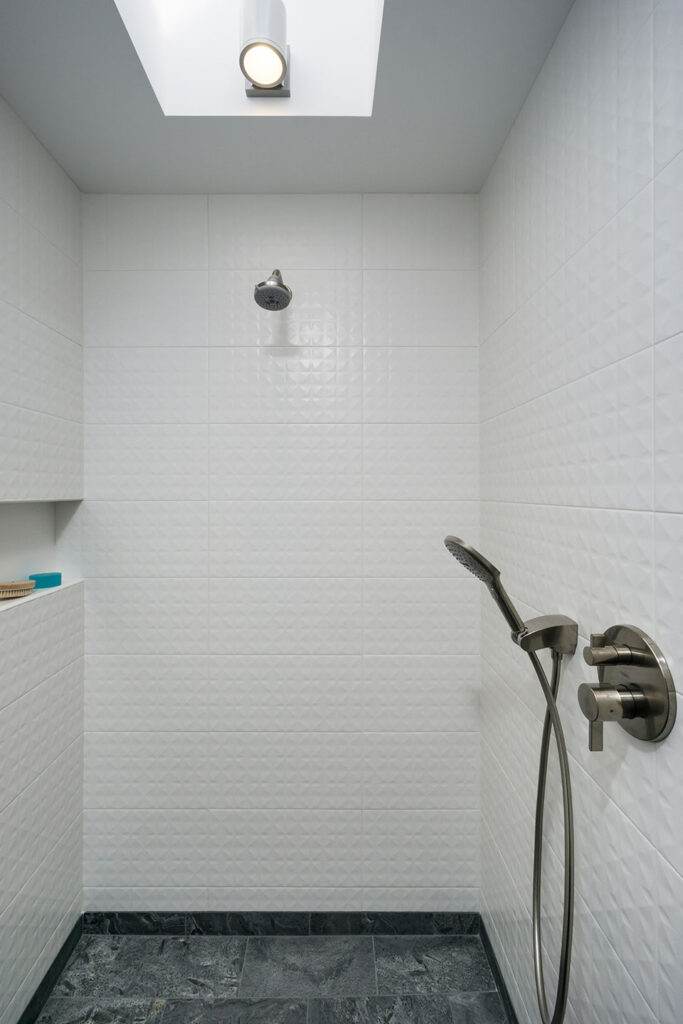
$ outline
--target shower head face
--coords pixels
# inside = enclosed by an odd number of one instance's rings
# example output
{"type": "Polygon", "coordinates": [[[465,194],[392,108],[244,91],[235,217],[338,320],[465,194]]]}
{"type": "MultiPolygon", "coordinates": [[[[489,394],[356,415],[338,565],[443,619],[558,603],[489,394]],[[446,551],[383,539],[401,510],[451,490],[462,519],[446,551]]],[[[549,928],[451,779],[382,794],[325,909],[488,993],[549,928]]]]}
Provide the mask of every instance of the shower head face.
{"type": "Polygon", "coordinates": [[[267,310],[276,311],[284,309],[288,306],[292,298],[292,290],[284,284],[280,271],[276,269],[266,280],[256,285],[254,292],[254,298],[258,305],[267,310]]]}
{"type": "Polygon", "coordinates": [[[462,565],[478,579],[485,584],[498,606],[511,629],[516,635],[525,629],[524,622],[512,603],[501,583],[499,570],[479,552],[456,536],[447,536],[444,542],[447,549],[462,565]]]}
{"type": "Polygon", "coordinates": [[[447,536],[444,542],[447,549],[464,567],[487,586],[491,587],[500,575],[499,570],[475,549],[471,547],[459,538],[452,536],[447,536]]]}

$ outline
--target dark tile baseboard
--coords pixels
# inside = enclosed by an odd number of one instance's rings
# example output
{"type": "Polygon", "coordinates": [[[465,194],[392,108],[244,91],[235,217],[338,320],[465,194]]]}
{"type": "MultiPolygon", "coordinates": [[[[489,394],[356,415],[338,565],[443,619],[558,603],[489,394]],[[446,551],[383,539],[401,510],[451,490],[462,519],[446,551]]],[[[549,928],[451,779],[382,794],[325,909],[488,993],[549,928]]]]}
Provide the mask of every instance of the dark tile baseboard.
{"type": "Polygon", "coordinates": [[[366,935],[383,936],[412,935],[479,935],[491,968],[510,1024],[518,1023],[488,936],[479,913],[435,912],[226,912],[203,911],[193,913],[175,912],[104,912],[85,913],[73,928],[19,1020],[18,1024],[35,1024],[58,978],[82,934],[272,936],[366,935]]]}
{"type": "Polygon", "coordinates": [[[483,922],[480,917],[479,930],[480,938],[488,959],[489,963],[509,1024],[518,1024],[518,1020],[508,992],[507,986],[503,977],[487,931],[483,922]]]}
{"type": "Polygon", "coordinates": [[[88,912],[83,917],[83,929],[85,933],[180,935],[292,936],[299,935],[440,935],[478,934],[480,923],[479,913],[435,912],[226,912],[203,911],[192,913],[157,912],[88,912]]]}

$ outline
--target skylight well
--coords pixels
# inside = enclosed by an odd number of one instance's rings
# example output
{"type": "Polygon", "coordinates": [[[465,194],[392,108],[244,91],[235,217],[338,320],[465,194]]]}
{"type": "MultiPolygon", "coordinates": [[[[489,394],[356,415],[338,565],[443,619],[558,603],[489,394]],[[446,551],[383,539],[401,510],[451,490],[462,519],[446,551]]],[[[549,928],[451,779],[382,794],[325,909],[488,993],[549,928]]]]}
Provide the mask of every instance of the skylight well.
{"type": "Polygon", "coordinates": [[[344,4],[323,3],[318,0],[286,0],[288,42],[291,53],[291,95],[274,102],[250,98],[245,94],[244,78],[239,61],[241,49],[242,0],[114,0],[164,114],[168,116],[342,116],[369,117],[372,112],[384,0],[345,0],[344,4]]]}

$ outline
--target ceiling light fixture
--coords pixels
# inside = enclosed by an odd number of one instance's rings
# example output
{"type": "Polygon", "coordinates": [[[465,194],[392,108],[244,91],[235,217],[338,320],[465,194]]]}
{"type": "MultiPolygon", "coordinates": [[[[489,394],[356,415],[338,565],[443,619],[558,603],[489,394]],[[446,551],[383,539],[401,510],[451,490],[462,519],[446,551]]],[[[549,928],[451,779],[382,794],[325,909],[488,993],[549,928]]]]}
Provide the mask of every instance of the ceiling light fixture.
{"type": "Polygon", "coordinates": [[[241,70],[247,81],[246,94],[250,97],[289,97],[289,49],[287,45],[287,16],[283,0],[245,0],[242,11],[242,44],[239,61],[241,70]]]}

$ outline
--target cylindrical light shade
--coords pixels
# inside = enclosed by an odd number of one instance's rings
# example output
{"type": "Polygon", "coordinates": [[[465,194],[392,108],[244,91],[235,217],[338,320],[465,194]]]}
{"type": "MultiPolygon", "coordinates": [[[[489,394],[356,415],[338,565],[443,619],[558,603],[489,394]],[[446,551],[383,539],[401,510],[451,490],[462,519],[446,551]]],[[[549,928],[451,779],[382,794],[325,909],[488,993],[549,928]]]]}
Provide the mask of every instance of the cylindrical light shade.
{"type": "Polygon", "coordinates": [[[283,0],[245,0],[242,11],[242,46],[240,56],[240,66],[243,74],[248,81],[263,88],[273,88],[281,84],[287,72],[287,26],[286,11],[283,0]]]}

